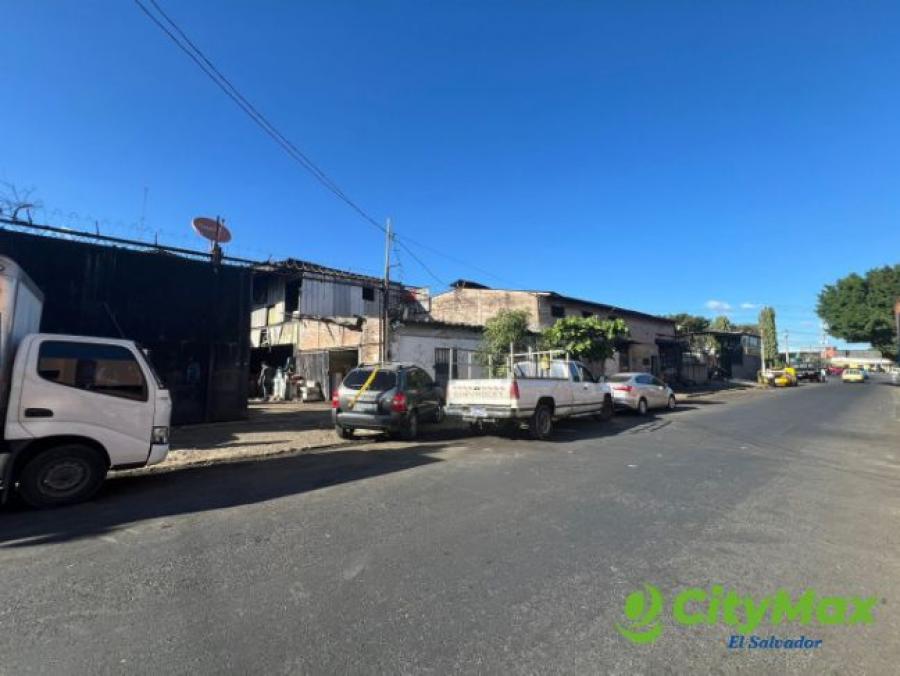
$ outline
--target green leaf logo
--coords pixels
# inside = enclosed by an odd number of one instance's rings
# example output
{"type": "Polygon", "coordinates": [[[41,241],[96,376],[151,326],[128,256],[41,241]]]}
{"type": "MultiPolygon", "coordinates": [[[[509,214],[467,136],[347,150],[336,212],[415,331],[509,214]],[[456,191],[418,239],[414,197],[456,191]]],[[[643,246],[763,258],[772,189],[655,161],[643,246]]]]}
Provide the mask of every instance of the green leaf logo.
{"type": "Polygon", "coordinates": [[[622,635],[633,643],[640,645],[653,643],[663,631],[662,623],[657,619],[661,613],[663,606],[663,596],[657,588],[648,584],[644,584],[644,591],[634,591],[626,599],[624,606],[624,613],[629,622],[627,626],[617,623],[616,628],[622,635]]]}

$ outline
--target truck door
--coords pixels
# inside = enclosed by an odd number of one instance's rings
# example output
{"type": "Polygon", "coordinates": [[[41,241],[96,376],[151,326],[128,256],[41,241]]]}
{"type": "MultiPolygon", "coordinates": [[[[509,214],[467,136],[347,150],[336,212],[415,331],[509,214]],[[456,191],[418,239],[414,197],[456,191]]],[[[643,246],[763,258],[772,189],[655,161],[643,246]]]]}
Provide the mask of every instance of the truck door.
{"type": "Polygon", "coordinates": [[[575,408],[574,412],[581,413],[601,408],[602,400],[599,396],[599,386],[594,380],[592,374],[579,363],[575,362],[570,362],[570,369],[573,382],[573,396],[575,408]]]}
{"type": "Polygon", "coordinates": [[[95,440],[106,448],[113,466],[146,462],[150,451],[154,406],[151,389],[134,353],[127,346],[63,336],[34,342],[30,347],[18,410],[19,423],[33,436],[77,435],[95,440]]]}

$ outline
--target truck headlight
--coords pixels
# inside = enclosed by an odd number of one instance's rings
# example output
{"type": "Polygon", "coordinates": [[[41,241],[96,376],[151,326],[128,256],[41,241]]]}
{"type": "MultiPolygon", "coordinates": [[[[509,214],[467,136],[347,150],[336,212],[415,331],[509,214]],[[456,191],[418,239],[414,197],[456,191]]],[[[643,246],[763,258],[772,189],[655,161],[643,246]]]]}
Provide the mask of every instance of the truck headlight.
{"type": "Polygon", "coordinates": [[[154,426],[152,429],[152,444],[169,444],[169,426],[154,426]]]}

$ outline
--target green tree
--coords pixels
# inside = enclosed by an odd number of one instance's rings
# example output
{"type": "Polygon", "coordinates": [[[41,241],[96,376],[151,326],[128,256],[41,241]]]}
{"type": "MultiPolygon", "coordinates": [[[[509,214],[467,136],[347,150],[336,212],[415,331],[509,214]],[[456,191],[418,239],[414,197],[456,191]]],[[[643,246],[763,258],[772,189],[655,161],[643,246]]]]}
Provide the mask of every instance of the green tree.
{"type": "Polygon", "coordinates": [[[547,349],[555,349],[567,351],[571,357],[586,361],[601,361],[612,356],[615,350],[615,341],[628,335],[628,327],[624,320],[620,319],[603,320],[595,316],[589,317],[568,317],[559,319],[550,327],[544,330],[542,337],[542,345],[547,349]]]}
{"type": "Polygon", "coordinates": [[[746,333],[759,334],[759,329],[758,324],[733,324],[733,330],[740,332],[746,333]]]}
{"type": "Polygon", "coordinates": [[[527,311],[517,310],[501,310],[485,322],[482,344],[482,360],[485,364],[491,361],[498,364],[506,363],[511,344],[516,351],[524,351],[531,341],[528,327],[529,317],[527,311]]]}
{"type": "Polygon", "coordinates": [[[893,314],[894,301],[900,296],[900,264],[869,270],[864,277],[854,273],[840,279],[834,284],[825,286],[818,296],[817,313],[828,325],[830,335],[852,342],[867,342],[890,357],[896,357],[897,351],[893,314]]]}
{"type": "Polygon", "coordinates": [[[678,334],[685,334],[704,331],[709,328],[710,320],[706,317],[688,314],[688,313],[667,314],[667,318],[675,321],[676,330],[678,334]]]}
{"type": "Polygon", "coordinates": [[[720,315],[713,319],[710,325],[710,330],[721,331],[731,331],[735,329],[730,319],[724,315],[720,315]]]}
{"type": "Polygon", "coordinates": [[[758,321],[762,344],[766,358],[767,363],[774,363],[778,361],[778,347],[776,321],[775,312],[773,308],[767,306],[762,308],[759,314],[758,321]]]}

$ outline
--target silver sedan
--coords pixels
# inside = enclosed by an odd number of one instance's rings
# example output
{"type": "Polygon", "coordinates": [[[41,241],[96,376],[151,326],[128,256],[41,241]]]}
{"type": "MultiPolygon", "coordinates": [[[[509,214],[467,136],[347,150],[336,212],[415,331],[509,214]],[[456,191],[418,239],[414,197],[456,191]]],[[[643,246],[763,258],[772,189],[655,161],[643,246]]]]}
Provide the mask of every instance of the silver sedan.
{"type": "Polygon", "coordinates": [[[628,372],[612,375],[607,379],[611,387],[615,406],[621,408],[626,408],[637,411],[641,415],[645,415],[650,408],[663,408],[674,409],[677,404],[673,391],[663,382],[649,373],[628,372]]]}

